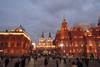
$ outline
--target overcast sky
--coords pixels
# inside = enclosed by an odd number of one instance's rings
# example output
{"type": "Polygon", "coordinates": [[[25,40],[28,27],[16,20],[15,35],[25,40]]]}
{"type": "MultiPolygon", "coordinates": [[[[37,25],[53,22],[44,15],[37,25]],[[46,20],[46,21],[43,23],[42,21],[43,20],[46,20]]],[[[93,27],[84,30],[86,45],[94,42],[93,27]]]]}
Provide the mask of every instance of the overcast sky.
{"type": "Polygon", "coordinates": [[[28,31],[32,39],[35,39],[33,40],[38,41],[39,38],[41,34],[41,32],[45,32],[46,37],[49,32],[51,32],[54,37],[56,32],[59,29],[63,19],[66,18],[68,22],[69,27],[71,27],[73,24],[78,23],[84,23],[82,22],[87,23],[87,22],[90,23],[97,23],[98,17],[99,15],[100,17],[100,0],[0,0],[0,28],[2,27],[6,27],[11,26],[13,27],[21,25],[28,31]]]}

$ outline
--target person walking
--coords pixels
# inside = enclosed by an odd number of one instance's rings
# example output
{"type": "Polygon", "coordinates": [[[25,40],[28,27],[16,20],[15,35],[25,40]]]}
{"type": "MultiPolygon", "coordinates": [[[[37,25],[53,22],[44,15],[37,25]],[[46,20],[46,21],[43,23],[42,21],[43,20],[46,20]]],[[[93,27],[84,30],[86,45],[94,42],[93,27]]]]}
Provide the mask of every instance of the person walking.
{"type": "Polygon", "coordinates": [[[64,60],[64,64],[66,64],[66,58],[62,59],[64,60]]]}
{"type": "Polygon", "coordinates": [[[59,63],[57,59],[56,62],[56,67],[59,67],[59,63]]]}
{"type": "Polygon", "coordinates": [[[9,63],[9,59],[7,57],[5,60],[5,67],[7,67],[8,63],[9,63]]]}
{"type": "Polygon", "coordinates": [[[76,63],[73,61],[71,65],[71,67],[77,67],[76,63]]]}
{"type": "Polygon", "coordinates": [[[85,60],[86,67],[90,66],[89,65],[89,59],[87,57],[85,60]]]}
{"type": "Polygon", "coordinates": [[[77,60],[77,67],[83,67],[83,66],[82,62],[78,59],[77,60]]]}
{"type": "Polygon", "coordinates": [[[16,62],[14,67],[19,67],[20,63],[18,60],[17,62],[16,62]]]}
{"type": "Polygon", "coordinates": [[[26,58],[22,58],[21,63],[21,67],[25,67],[26,58]]]}
{"type": "Polygon", "coordinates": [[[47,67],[48,63],[48,59],[46,58],[45,57],[44,62],[45,67],[47,67]]]}

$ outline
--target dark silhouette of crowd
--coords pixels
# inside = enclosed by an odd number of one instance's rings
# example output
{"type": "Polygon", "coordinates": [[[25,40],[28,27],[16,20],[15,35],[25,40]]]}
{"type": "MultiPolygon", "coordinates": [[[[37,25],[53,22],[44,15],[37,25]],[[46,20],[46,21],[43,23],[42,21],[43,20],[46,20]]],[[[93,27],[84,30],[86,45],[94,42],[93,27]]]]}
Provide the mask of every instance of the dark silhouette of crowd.
{"type": "MultiPolygon", "coordinates": [[[[48,67],[49,61],[51,57],[53,61],[54,59],[56,67],[60,67],[60,65],[62,62],[63,60],[63,64],[67,67],[67,64],[71,65],[68,67],[89,67],[90,59],[86,58],[67,58],[57,57],[53,58],[55,57],[43,56],[42,58],[44,58],[44,63],[43,61],[44,67],[48,67]]],[[[0,57],[0,67],[10,67],[8,66],[9,64],[9,63],[13,62],[14,59],[14,67],[25,67],[26,63],[29,63],[32,57],[34,59],[34,62],[37,62],[39,58],[40,58],[42,57],[36,57],[38,56],[33,57],[28,56],[28,57],[23,56],[21,57],[16,58],[6,57],[0,57]]],[[[96,60],[100,65],[100,59],[98,58],[96,60]]],[[[33,67],[35,67],[34,65],[33,67]]]]}

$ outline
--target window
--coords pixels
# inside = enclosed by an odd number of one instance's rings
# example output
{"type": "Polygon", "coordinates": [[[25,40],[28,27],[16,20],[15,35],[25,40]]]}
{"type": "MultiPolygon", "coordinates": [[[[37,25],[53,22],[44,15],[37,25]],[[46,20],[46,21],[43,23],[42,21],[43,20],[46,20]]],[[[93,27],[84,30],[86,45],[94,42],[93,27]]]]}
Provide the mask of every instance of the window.
{"type": "Polygon", "coordinates": [[[18,45],[15,43],[14,46],[15,47],[18,45]]]}
{"type": "Polygon", "coordinates": [[[83,44],[81,44],[81,47],[83,47],[83,44]]]}
{"type": "Polygon", "coordinates": [[[83,36],[80,36],[80,38],[83,38],[83,36]]]}
{"type": "Polygon", "coordinates": [[[70,49],[70,54],[72,52],[70,49]]]}
{"type": "Polygon", "coordinates": [[[87,53],[89,53],[89,49],[87,49],[87,53]]]}
{"type": "Polygon", "coordinates": [[[99,31],[99,29],[96,29],[96,31],[99,31]]]}
{"type": "Polygon", "coordinates": [[[75,47],[78,47],[78,44],[75,44],[75,47]]]}
{"type": "Polygon", "coordinates": [[[74,36],[74,38],[77,38],[77,36],[74,36]]]}
{"type": "Polygon", "coordinates": [[[9,41],[8,43],[8,47],[11,47],[11,45],[9,41]]]}
{"type": "Polygon", "coordinates": [[[66,44],[66,47],[68,47],[68,44],[66,44]]]}
{"type": "Polygon", "coordinates": [[[99,46],[100,48],[100,43],[99,46]]]}
{"type": "Polygon", "coordinates": [[[73,49],[73,53],[75,53],[75,49],[73,49]]]}
{"type": "Polygon", "coordinates": [[[95,50],[95,54],[97,52],[96,48],[95,50]]]}

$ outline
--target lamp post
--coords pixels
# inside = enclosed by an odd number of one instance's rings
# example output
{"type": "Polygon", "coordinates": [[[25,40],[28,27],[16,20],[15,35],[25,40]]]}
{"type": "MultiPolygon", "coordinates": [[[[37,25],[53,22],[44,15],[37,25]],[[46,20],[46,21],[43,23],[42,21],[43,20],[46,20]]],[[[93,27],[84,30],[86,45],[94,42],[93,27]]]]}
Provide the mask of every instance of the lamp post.
{"type": "Polygon", "coordinates": [[[61,53],[59,54],[63,55],[64,52],[65,54],[64,45],[63,43],[62,43],[60,43],[61,53]]]}

